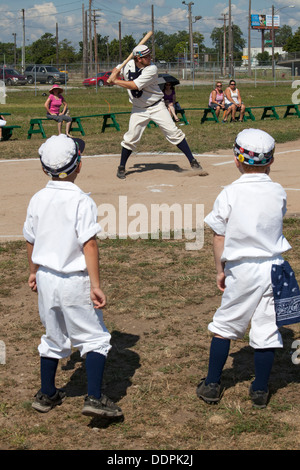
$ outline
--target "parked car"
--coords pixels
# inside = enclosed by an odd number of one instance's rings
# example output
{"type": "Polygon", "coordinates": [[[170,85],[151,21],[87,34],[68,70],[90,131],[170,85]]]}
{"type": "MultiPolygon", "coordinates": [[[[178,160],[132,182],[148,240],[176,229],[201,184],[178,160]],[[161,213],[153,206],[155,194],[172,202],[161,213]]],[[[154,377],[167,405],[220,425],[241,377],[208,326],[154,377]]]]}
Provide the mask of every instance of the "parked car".
{"type": "Polygon", "coordinates": [[[14,69],[8,68],[1,68],[0,71],[0,80],[3,80],[7,86],[16,85],[25,85],[27,82],[26,77],[18,72],[14,69]]]}
{"type": "Polygon", "coordinates": [[[68,79],[68,74],[59,71],[56,67],[44,65],[40,66],[36,65],[34,66],[30,66],[26,67],[24,74],[29,84],[33,84],[35,82],[46,83],[50,84],[57,83],[64,84],[68,79]]]}
{"type": "MultiPolygon", "coordinates": [[[[97,75],[97,86],[102,87],[100,86],[108,85],[106,86],[111,86],[111,85],[107,83],[107,80],[111,74],[111,71],[107,72],[99,73],[97,75]]],[[[86,86],[95,86],[96,84],[96,77],[94,76],[95,77],[87,78],[83,81],[83,85],[86,86]]]]}

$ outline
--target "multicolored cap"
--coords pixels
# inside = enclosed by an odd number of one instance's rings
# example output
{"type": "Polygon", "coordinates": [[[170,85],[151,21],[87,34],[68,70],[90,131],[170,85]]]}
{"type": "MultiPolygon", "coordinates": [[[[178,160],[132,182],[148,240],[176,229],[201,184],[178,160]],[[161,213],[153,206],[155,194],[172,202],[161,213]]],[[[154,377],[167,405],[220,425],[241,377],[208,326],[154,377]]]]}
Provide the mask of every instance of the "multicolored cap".
{"type": "Polygon", "coordinates": [[[234,154],[239,161],[247,165],[256,166],[266,166],[272,161],[275,149],[275,140],[267,132],[257,129],[245,129],[239,133],[234,144],[234,154]]]}

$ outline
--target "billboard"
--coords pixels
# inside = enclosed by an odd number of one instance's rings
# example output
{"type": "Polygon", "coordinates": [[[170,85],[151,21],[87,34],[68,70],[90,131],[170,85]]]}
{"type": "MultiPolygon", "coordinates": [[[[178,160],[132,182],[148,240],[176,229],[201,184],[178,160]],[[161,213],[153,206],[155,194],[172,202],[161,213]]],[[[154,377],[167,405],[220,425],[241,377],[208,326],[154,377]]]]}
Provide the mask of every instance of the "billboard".
{"type": "MultiPolygon", "coordinates": [[[[251,28],[254,29],[266,29],[268,30],[272,29],[272,15],[265,15],[253,14],[255,15],[251,15],[251,28]]],[[[279,15],[274,15],[274,28],[277,29],[280,27],[280,19],[279,15]]]]}

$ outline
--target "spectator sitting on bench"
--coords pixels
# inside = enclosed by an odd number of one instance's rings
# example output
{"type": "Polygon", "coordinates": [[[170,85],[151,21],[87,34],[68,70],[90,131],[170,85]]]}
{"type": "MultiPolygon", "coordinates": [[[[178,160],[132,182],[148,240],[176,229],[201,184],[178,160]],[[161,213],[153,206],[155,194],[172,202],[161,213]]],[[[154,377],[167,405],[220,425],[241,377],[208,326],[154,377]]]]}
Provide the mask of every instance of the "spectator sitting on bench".
{"type": "Polygon", "coordinates": [[[224,117],[223,122],[227,122],[228,117],[231,112],[232,121],[236,121],[235,115],[238,110],[240,112],[239,123],[243,121],[245,110],[245,106],[242,101],[241,96],[239,91],[236,87],[236,83],[234,80],[230,80],[229,85],[225,91],[225,102],[226,114],[224,117]]]}
{"type": "Polygon", "coordinates": [[[221,109],[225,112],[225,100],[224,93],[222,89],[222,85],[221,81],[216,83],[216,88],[210,93],[209,102],[209,107],[215,110],[215,113],[218,118],[221,109]]]}
{"type": "Polygon", "coordinates": [[[1,114],[0,116],[0,141],[4,140],[3,139],[2,130],[2,126],[3,128],[6,124],[6,121],[5,121],[3,116],[1,114]]]}
{"type": "Polygon", "coordinates": [[[164,101],[169,112],[171,116],[175,121],[175,122],[179,122],[181,120],[177,117],[175,109],[176,95],[174,86],[171,83],[167,82],[164,87],[163,91],[164,95],[164,101]]]}
{"type": "Polygon", "coordinates": [[[70,129],[72,121],[72,118],[67,114],[68,108],[67,103],[62,95],[63,89],[58,85],[53,85],[49,91],[49,96],[45,103],[45,107],[47,112],[47,119],[52,119],[58,122],[58,134],[60,135],[62,132],[62,125],[63,121],[66,121],[66,135],[71,137],[70,133],[70,129]],[[62,105],[64,106],[62,112],[59,111],[62,105]]]}

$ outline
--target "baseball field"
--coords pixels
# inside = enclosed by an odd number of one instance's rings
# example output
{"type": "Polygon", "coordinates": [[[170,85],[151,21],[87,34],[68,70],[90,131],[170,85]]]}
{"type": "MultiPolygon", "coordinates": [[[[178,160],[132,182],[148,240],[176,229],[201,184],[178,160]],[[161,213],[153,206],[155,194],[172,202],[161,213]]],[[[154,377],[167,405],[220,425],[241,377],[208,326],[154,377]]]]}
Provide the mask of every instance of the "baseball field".
{"type": "MultiPolygon", "coordinates": [[[[188,250],[185,236],[176,237],[171,223],[169,235],[145,236],[143,228],[150,226],[137,217],[137,209],[151,218],[153,206],[165,204],[176,208],[183,218],[185,207],[200,208],[207,215],[219,190],[239,177],[233,162],[232,146],[236,134],[245,127],[261,128],[272,134],[277,141],[275,159],[270,176],[286,189],[289,209],[284,222],[284,233],[294,249],[285,254],[300,282],[300,218],[299,180],[300,158],[299,119],[295,117],[240,123],[217,124],[210,122],[200,124],[199,111],[186,111],[189,125],[181,126],[193,151],[209,175],[203,178],[190,169],[187,160],[165,141],[159,130],[153,127],[146,130],[137,153],[130,157],[126,181],[116,179],[122,136],[127,129],[128,115],[120,115],[120,133],[113,128],[101,132],[101,123],[95,118],[83,120],[86,146],[81,173],[76,182],[83,190],[91,193],[103,218],[105,209],[115,214],[116,234],[99,240],[102,287],[109,300],[103,314],[112,336],[112,349],[108,358],[104,379],[104,392],[122,407],[124,419],[110,422],[84,417],[81,412],[86,391],[85,364],[76,350],[59,365],[56,385],[67,390],[67,400],[47,414],[39,414],[31,408],[32,399],[40,385],[38,347],[43,330],[39,319],[36,296],[27,285],[28,270],[25,243],[22,237],[22,228],[30,196],[47,183],[38,159],[38,148],[44,140],[39,134],[27,139],[30,118],[44,117],[45,88],[41,87],[36,94],[34,89],[8,90],[7,105],[2,105],[1,111],[10,113],[9,122],[20,126],[9,141],[0,142],[1,195],[0,248],[1,257],[0,298],[0,339],[6,347],[0,366],[0,450],[153,450],[168,452],[202,450],[298,450],[300,433],[299,406],[300,328],[297,324],[281,328],[285,347],[277,352],[270,384],[270,402],[264,410],[253,410],[247,391],[254,375],[253,352],[248,345],[248,336],[232,344],[223,375],[224,395],[219,405],[210,406],[196,398],[196,386],[206,373],[210,342],[207,326],[220,302],[221,294],[216,288],[211,231],[201,226],[199,234],[200,243],[188,250]],[[128,232],[126,237],[120,227],[120,216],[128,232]]],[[[69,87],[66,96],[71,115],[130,110],[126,93],[114,87],[96,91],[69,87]]],[[[276,87],[239,85],[244,100],[248,105],[280,104],[291,103],[292,89],[288,86],[276,87]]],[[[177,97],[182,107],[205,107],[211,87],[204,86],[178,86],[177,97]]],[[[47,136],[57,132],[55,123],[45,123],[47,136]]]]}

